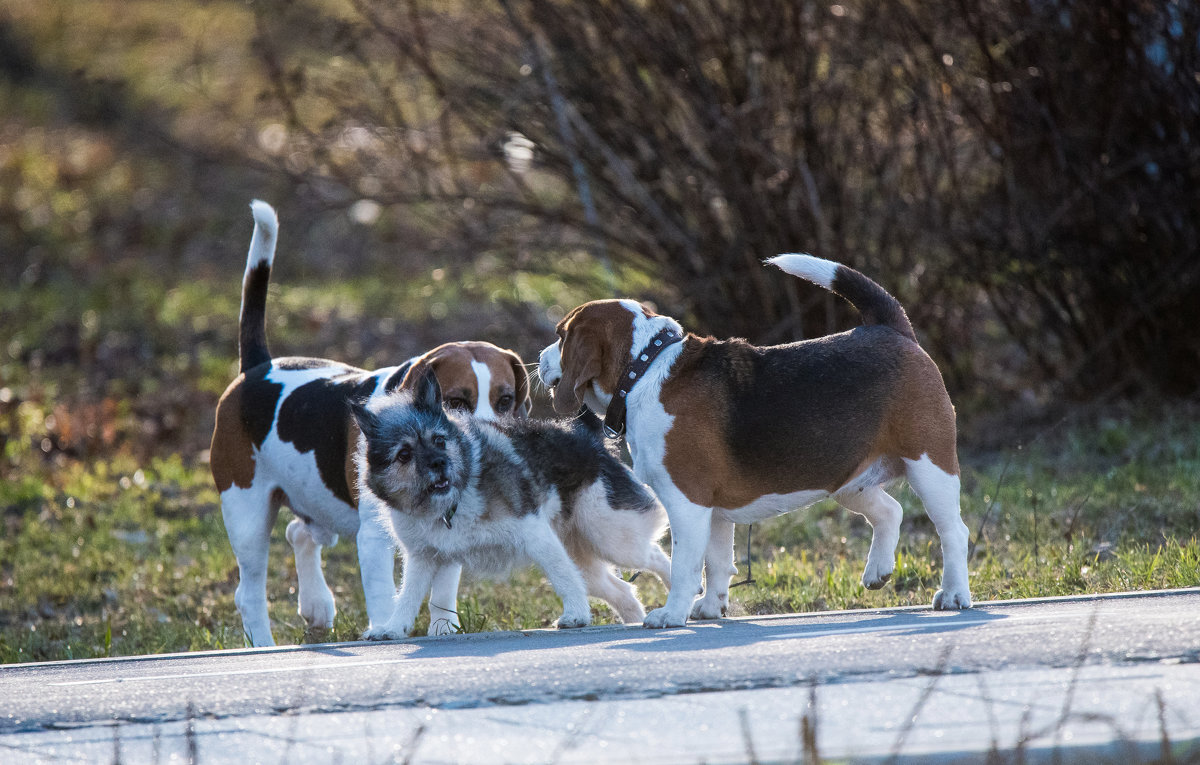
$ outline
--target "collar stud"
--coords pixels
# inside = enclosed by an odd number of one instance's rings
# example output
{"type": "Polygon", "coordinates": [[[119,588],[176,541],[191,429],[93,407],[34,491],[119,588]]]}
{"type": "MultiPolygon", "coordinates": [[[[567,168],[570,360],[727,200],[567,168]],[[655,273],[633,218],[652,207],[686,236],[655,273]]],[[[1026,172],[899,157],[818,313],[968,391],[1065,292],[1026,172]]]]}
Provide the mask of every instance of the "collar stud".
{"type": "Polygon", "coordinates": [[[620,438],[625,433],[626,400],[629,392],[661,352],[671,345],[683,340],[682,335],[669,327],[659,331],[642,353],[627,362],[616,393],[608,407],[604,421],[603,430],[606,436],[611,439],[620,438]]]}

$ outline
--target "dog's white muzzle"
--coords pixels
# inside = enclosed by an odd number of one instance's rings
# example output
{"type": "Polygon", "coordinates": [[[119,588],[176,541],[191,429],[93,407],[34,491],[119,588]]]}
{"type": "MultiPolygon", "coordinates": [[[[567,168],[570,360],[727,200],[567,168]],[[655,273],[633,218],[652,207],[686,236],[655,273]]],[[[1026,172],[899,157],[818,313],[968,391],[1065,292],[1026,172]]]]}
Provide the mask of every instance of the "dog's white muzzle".
{"type": "Polygon", "coordinates": [[[558,343],[553,343],[542,350],[539,356],[538,374],[540,379],[547,388],[554,388],[562,378],[561,361],[561,356],[558,343]]]}

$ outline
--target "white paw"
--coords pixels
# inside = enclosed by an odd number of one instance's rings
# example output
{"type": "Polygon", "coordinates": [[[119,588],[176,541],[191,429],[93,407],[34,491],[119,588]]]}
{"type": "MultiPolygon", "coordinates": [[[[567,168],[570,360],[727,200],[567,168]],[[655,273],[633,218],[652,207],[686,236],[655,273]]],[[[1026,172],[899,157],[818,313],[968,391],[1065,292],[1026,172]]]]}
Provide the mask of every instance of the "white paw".
{"type": "Polygon", "coordinates": [[[864,587],[871,590],[881,589],[890,580],[895,568],[895,563],[894,559],[889,559],[882,563],[879,563],[869,560],[862,576],[861,582],[864,587]]]}
{"type": "Polygon", "coordinates": [[[695,602],[692,608],[690,618],[694,620],[709,620],[722,618],[727,613],[727,597],[723,598],[710,598],[706,596],[695,602]]]}
{"type": "Polygon", "coordinates": [[[405,638],[412,632],[412,624],[395,626],[389,623],[378,626],[371,625],[362,635],[362,639],[366,640],[375,641],[400,640],[405,638]]]}
{"type": "Polygon", "coordinates": [[[936,592],[933,601],[933,606],[934,610],[955,610],[971,608],[972,602],[969,590],[964,588],[960,590],[952,589],[941,589],[936,592]]]}
{"type": "Polygon", "coordinates": [[[656,609],[647,614],[643,621],[643,626],[647,628],[654,629],[682,627],[686,622],[686,617],[684,613],[672,613],[665,607],[656,609]]]}
{"type": "Polygon", "coordinates": [[[574,612],[570,613],[564,613],[557,622],[556,626],[560,629],[568,629],[585,627],[591,624],[591,619],[590,612],[584,613],[579,613],[574,612]]]}
{"type": "Polygon", "coordinates": [[[310,628],[321,628],[328,629],[332,628],[336,612],[335,602],[332,592],[326,587],[324,591],[324,597],[302,597],[300,602],[299,613],[310,628]]]}
{"type": "Polygon", "coordinates": [[[616,609],[623,624],[635,624],[640,623],[644,620],[645,614],[644,609],[639,602],[634,598],[632,602],[627,604],[620,609],[616,609]]]}
{"type": "Polygon", "coordinates": [[[276,645],[270,630],[266,627],[258,630],[253,630],[245,629],[246,638],[250,645],[256,648],[263,647],[272,647],[276,645]]]}

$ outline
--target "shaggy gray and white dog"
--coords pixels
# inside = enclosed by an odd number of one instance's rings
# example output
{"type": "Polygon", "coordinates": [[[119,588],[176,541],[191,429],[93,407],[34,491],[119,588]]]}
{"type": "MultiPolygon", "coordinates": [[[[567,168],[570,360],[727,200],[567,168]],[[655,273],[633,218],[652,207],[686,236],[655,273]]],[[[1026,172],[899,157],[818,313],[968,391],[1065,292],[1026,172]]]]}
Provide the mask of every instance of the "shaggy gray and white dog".
{"type": "Polygon", "coordinates": [[[614,574],[613,566],[651,570],[669,587],[670,561],[657,542],[667,526],[664,509],[651,492],[606,448],[598,419],[588,411],[571,421],[515,420],[484,421],[443,411],[440,387],[434,374],[424,374],[413,390],[351,406],[362,433],[357,452],[361,491],[379,497],[380,516],[372,520],[389,529],[403,549],[403,579],[391,618],[363,635],[369,639],[396,639],[409,635],[434,576],[444,566],[462,564],[467,570],[496,577],[530,561],[541,567],[564,604],[557,626],[563,629],[590,625],[589,594],[607,601],[625,623],[639,623],[646,614],[631,585],[614,574]]]}

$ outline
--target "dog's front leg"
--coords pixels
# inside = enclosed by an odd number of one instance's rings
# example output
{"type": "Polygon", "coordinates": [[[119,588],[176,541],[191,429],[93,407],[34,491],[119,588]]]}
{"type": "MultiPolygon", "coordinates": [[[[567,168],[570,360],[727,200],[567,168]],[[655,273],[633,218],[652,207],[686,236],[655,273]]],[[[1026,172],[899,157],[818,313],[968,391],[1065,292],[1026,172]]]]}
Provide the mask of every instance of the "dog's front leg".
{"type": "Polygon", "coordinates": [[[395,546],[392,536],[382,524],[380,518],[373,509],[365,503],[360,503],[359,515],[360,523],[356,538],[356,542],[369,624],[368,633],[380,626],[392,616],[397,595],[394,577],[395,557],[395,546]]]}
{"type": "MultiPolygon", "coordinates": [[[[672,497],[665,491],[658,494],[667,510],[672,540],[671,573],[671,585],[666,604],[661,608],[652,611],[646,615],[642,625],[648,628],[680,627],[685,624],[700,588],[701,574],[705,553],[708,548],[713,517],[713,509],[692,503],[671,487],[672,497]]],[[[728,555],[732,560],[732,543],[728,555]]]]}
{"type": "Polygon", "coordinates": [[[395,607],[389,619],[377,628],[374,624],[363,635],[365,640],[383,640],[402,639],[411,633],[422,603],[430,589],[437,566],[431,557],[410,551],[404,556],[401,588],[395,602],[395,607]]]}
{"type": "Polygon", "coordinates": [[[531,523],[526,536],[526,553],[544,571],[563,603],[563,613],[556,625],[560,628],[574,628],[588,626],[591,622],[590,607],[588,603],[586,586],[580,571],[568,555],[560,540],[547,523],[538,520],[531,523]]]}
{"type": "Polygon", "coordinates": [[[461,630],[461,626],[457,609],[457,594],[463,565],[456,563],[442,565],[434,574],[429,601],[430,622],[429,635],[453,634],[461,630]]]}
{"type": "Polygon", "coordinates": [[[705,586],[704,595],[693,604],[690,617],[693,619],[717,619],[727,613],[730,580],[738,572],[733,562],[734,524],[714,514],[712,518],[709,538],[705,554],[705,586]]]}

